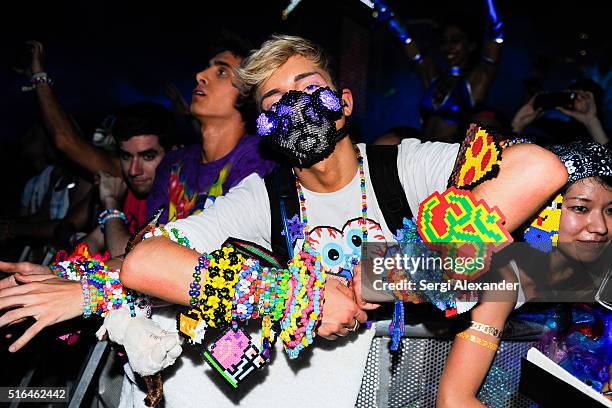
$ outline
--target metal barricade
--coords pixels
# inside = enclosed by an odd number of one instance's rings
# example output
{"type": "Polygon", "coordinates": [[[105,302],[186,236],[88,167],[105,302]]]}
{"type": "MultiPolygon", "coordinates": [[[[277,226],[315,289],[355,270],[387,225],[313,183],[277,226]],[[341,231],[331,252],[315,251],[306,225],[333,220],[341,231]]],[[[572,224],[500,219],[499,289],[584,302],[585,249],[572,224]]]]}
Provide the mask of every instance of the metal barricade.
{"type": "MultiPolygon", "coordinates": [[[[406,326],[407,337],[402,339],[400,349],[396,352],[389,352],[388,321],[380,321],[376,323],[377,332],[372,343],[369,353],[359,395],[356,404],[356,408],[426,408],[435,407],[438,385],[452,342],[451,334],[441,335],[439,329],[434,333],[422,324],[406,326]]],[[[488,374],[478,394],[478,398],[489,407],[498,408],[526,408],[534,406],[534,402],[518,393],[521,358],[526,356],[527,350],[535,344],[542,332],[542,326],[512,322],[510,335],[504,336],[488,374]]]]}

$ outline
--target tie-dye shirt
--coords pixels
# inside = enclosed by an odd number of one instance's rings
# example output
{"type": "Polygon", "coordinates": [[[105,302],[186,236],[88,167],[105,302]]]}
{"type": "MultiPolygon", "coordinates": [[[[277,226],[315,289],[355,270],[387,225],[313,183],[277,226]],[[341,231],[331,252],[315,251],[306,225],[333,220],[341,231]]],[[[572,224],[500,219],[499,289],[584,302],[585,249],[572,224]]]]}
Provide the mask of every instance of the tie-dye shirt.
{"type": "Polygon", "coordinates": [[[263,177],[273,169],[275,163],[263,159],[258,151],[259,137],[252,135],[245,135],[228,155],[218,160],[203,164],[201,158],[202,148],[201,144],[188,146],[167,153],[157,169],[154,185],[148,197],[147,203],[148,217],[152,216],[159,207],[164,206],[164,210],[160,219],[161,223],[177,220],[200,212],[214,202],[215,198],[224,194],[248,175],[255,173],[263,177]]]}

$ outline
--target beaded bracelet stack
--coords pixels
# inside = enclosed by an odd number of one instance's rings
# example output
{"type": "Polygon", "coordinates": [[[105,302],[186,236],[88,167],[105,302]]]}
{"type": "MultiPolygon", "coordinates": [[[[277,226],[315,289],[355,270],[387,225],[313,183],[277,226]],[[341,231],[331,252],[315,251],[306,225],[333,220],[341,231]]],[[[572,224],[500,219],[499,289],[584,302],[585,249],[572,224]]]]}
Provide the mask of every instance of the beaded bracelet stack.
{"type": "Polygon", "coordinates": [[[135,316],[135,309],[133,297],[121,284],[119,277],[119,270],[110,268],[103,262],[107,259],[96,255],[91,257],[86,244],[81,243],[76,249],[72,255],[68,256],[65,251],[60,251],[56,256],[56,262],[50,266],[55,275],[69,280],[80,281],[83,293],[83,314],[86,318],[93,314],[105,317],[110,310],[129,307],[131,316],[135,316]]]}
{"type": "Polygon", "coordinates": [[[249,258],[245,263],[236,286],[232,312],[232,329],[237,330],[237,321],[245,321],[252,318],[262,318],[261,355],[267,361],[270,355],[270,348],[276,339],[276,332],[273,328],[284,315],[288,294],[290,275],[288,269],[260,268],[259,261],[249,258]]]}
{"type": "MultiPolygon", "coordinates": [[[[262,266],[259,260],[243,254],[230,244],[208,254],[204,253],[199,256],[188,291],[190,307],[177,315],[178,332],[194,345],[203,343],[206,328],[211,327],[223,330],[223,334],[206,349],[203,354],[207,362],[235,387],[254,369],[262,367],[270,358],[270,349],[278,336],[283,340],[285,350],[290,358],[296,358],[304,348],[312,344],[317,326],[321,320],[326,276],[319,255],[305,243],[302,251],[296,253],[286,269],[262,266]],[[239,323],[256,318],[262,318],[260,349],[256,347],[249,336],[239,328],[239,323]]],[[[143,234],[143,239],[158,236],[164,236],[186,247],[190,247],[189,240],[176,228],[157,227],[143,234]]]]}
{"type": "Polygon", "coordinates": [[[315,336],[316,327],[321,320],[324,295],[324,286],[326,279],[326,275],[322,266],[320,254],[314,251],[306,241],[303,246],[303,250],[295,254],[289,265],[289,271],[293,288],[291,296],[288,300],[284,315],[280,323],[281,329],[280,336],[284,343],[286,351],[290,358],[297,358],[300,352],[312,343],[315,336]]]}
{"type": "Polygon", "coordinates": [[[107,209],[100,214],[98,218],[98,223],[101,227],[103,234],[104,232],[106,223],[112,219],[120,219],[126,224],[128,223],[126,215],[122,212],[118,210],[114,209],[107,209]]]}

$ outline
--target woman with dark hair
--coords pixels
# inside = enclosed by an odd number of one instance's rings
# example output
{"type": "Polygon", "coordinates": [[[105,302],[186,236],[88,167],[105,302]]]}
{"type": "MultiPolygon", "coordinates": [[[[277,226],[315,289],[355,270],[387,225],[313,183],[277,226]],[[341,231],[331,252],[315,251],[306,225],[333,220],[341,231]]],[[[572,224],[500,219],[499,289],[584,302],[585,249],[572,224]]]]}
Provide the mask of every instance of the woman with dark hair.
{"type": "MultiPolygon", "coordinates": [[[[480,309],[478,313],[493,316],[502,323],[515,306],[528,302],[558,301],[563,294],[566,301],[595,301],[595,291],[610,268],[609,260],[612,237],[612,152],[599,144],[590,142],[550,147],[564,163],[569,175],[568,182],[525,232],[525,240],[532,246],[549,252],[538,257],[517,257],[499,272],[508,280],[518,280],[519,286],[517,302],[503,301],[483,301],[475,309],[480,309]]],[[[601,391],[608,381],[608,367],[612,361],[612,318],[610,311],[591,305],[565,303],[571,310],[566,322],[544,335],[539,347],[575,376],[601,391]],[[571,315],[572,310],[576,312],[574,316],[589,314],[589,325],[571,315]],[[583,330],[582,336],[570,334],[583,330]]],[[[485,341],[481,345],[500,342],[503,323],[496,327],[485,325],[486,333],[473,325],[467,330],[459,334],[449,356],[439,386],[438,406],[480,406],[476,394],[495,355],[495,350],[463,340],[465,336],[474,335],[485,341]],[[471,370],[460,370],[469,366],[471,370]]]]}
{"type": "Polygon", "coordinates": [[[410,59],[417,63],[418,71],[423,81],[426,91],[420,105],[423,140],[436,140],[455,143],[457,135],[462,131],[458,128],[476,104],[484,100],[494,77],[504,37],[502,21],[498,15],[492,0],[487,0],[488,10],[488,18],[483,47],[478,47],[478,39],[473,28],[474,24],[455,18],[447,20],[442,27],[442,40],[440,51],[446,62],[446,66],[440,66],[432,56],[424,53],[410,36],[394,14],[384,1],[376,0],[374,4],[374,16],[379,20],[386,21],[390,28],[404,44],[404,48],[410,59]],[[475,55],[477,48],[482,48],[482,58],[478,59],[475,55]]]}

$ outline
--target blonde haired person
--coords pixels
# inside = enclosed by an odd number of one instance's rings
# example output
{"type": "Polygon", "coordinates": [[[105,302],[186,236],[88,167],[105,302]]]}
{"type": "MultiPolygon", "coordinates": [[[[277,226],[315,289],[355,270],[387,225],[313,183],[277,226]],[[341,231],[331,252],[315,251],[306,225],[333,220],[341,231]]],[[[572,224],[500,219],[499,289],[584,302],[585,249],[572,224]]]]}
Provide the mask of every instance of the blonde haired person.
{"type": "MultiPolygon", "coordinates": [[[[368,240],[381,239],[392,241],[394,234],[387,225],[370,181],[369,164],[364,144],[351,144],[346,126],[347,117],[352,114],[353,100],[351,90],[338,88],[332,78],[327,56],[317,44],[299,37],[278,35],[272,37],[246,59],[238,73],[243,83],[243,92],[252,93],[259,107],[267,111],[277,102],[308,103],[309,95],[320,95],[335,114],[319,118],[318,124],[287,129],[286,139],[281,135],[267,145],[282,152],[282,161],[293,166],[295,177],[289,187],[299,186],[305,236],[316,231],[321,233],[339,231],[358,222],[370,233],[368,240]]],[[[356,330],[367,318],[365,310],[375,308],[336,279],[328,279],[325,285],[325,300],[322,321],[317,330],[317,336],[337,341],[333,343],[316,338],[314,343],[301,359],[290,363],[283,354],[278,343],[269,368],[236,391],[216,384],[197,353],[185,352],[180,363],[165,372],[165,407],[203,406],[284,406],[291,403],[306,407],[354,407],[374,329],[356,330]]],[[[175,228],[190,240],[193,249],[184,248],[166,237],[153,237],[142,242],[127,256],[121,270],[121,282],[127,287],[173,303],[185,305],[189,303],[188,289],[200,253],[214,251],[229,237],[250,241],[271,249],[271,204],[264,179],[252,173],[204,212],[167,224],[166,228],[175,228]]],[[[536,146],[516,146],[506,150],[498,177],[481,185],[474,191],[477,197],[497,206],[506,216],[508,229],[512,230],[524,222],[552,193],[566,182],[567,174],[556,156],[536,146]],[[519,184],[525,195],[518,203],[514,193],[519,184]],[[531,177],[533,173],[543,174],[539,179],[531,177]]],[[[419,203],[435,191],[444,191],[460,146],[446,143],[422,143],[410,138],[397,147],[398,175],[412,213],[417,213],[419,203]]],[[[492,351],[466,340],[455,344],[463,352],[492,358],[492,351]]],[[[482,322],[493,325],[503,324],[482,305],[475,312],[482,322]]],[[[122,406],[138,405],[144,394],[139,397],[135,388],[124,400],[122,406]]],[[[309,110],[290,109],[295,124],[303,123],[309,110]]],[[[489,363],[477,361],[472,370],[486,371],[489,363]]],[[[301,250],[305,239],[297,238],[293,248],[297,251],[301,250]]],[[[363,242],[357,234],[353,243],[358,249],[363,242]]],[[[265,133],[265,121],[258,121],[258,127],[265,133]]],[[[332,267],[324,260],[325,268],[332,267]]],[[[359,268],[347,272],[357,273],[359,268]]]]}

